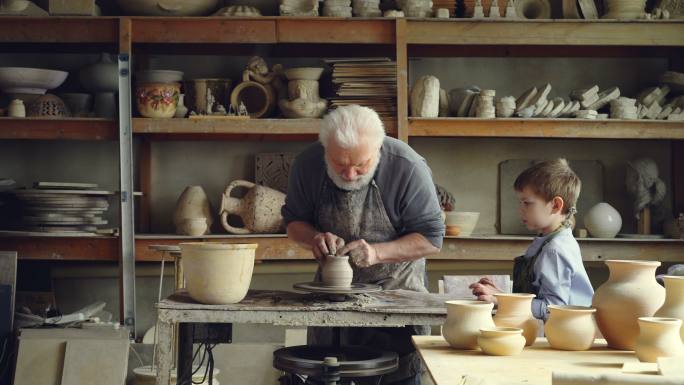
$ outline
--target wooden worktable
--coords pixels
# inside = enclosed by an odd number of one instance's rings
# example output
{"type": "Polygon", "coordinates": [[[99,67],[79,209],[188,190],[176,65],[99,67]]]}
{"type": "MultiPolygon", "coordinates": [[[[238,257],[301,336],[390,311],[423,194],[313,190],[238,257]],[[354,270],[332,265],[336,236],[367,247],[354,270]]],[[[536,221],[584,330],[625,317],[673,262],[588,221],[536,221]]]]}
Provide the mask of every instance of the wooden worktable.
{"type": "Polygon", "coordinates": [[[592,350],[577,352],[552,350],[545,338],[538,338],[536,343],[530,347],[526,347],[520,355],[505,357],[488,356],[477,350],[453,350],[441,336],[414,336],[413,340],[433,380],[436,385],[457,385],[478,383],[478,379],[485,380],[487,384],[501,384],[552,385],[552,372],[568,372],[586,374],[622,373],[623,363],[639,363],[632,351],[620,351],[607,348],[604,340],[597,340],[592,350]],[[463,376],[469,376],[473,382],[464,382],[463,376]]]}

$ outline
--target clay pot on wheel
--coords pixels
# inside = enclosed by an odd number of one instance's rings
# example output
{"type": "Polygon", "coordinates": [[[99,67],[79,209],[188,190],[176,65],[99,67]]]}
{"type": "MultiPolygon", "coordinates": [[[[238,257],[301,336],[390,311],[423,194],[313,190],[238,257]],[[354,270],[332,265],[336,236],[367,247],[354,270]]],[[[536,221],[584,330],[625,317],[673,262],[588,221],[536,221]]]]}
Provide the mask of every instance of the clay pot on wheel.
{"type": "Polygon", "coordinates": [[[324,285],[329,287],[350,288],[353,278],[353,271],[349,262],[348,256],[327,256],[321,270],[321,277],[324,285]]]}
{"type": "Polygon", "coordinates": [[[283,219],[281,213],[281,209],[285,202],[285,194],[274,189],[243,180],[237,180],[230,183],[222,196],[220,213],[222,226],[229,232],[235,234],[266,233],[280,233],[284,231],[283,219]],[[241,218],[245,227],[239,227],[231,226],[228,222],[228,215],[235,215],[241,218]],[[237,198],[231,197],[232,191],[240,187],[248,188],[248,191],[243,198],[237,198]]]}
{"type": "Polygon", "coordinates": [[[476,349],[478,345],[477,339],[480,334],[480,328],[494,328],[495,326],[492,317],[493,304],[482,301],[472,300],[456,300],[454,301],[446,301],[447,313],[447,320],[441,327],[442,334],[451,347],[457,349],[476,349]]]}

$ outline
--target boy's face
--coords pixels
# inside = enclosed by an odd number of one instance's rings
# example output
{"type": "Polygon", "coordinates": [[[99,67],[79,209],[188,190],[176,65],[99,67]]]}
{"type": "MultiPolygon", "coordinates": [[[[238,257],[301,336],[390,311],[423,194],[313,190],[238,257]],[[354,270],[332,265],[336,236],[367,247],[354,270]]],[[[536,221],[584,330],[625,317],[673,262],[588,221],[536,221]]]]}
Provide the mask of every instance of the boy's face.
{"type": "Polygon", "coordinates": [[[552,226],[554,220],[553,209],[553,201],[548,202],[543,198],[536,194],[533,190],[526,186],[522,191],[516,191],[516,194],[519,200],[519,205],[518,212],[522,221],[529,230],[538,232],[552,226]]]}

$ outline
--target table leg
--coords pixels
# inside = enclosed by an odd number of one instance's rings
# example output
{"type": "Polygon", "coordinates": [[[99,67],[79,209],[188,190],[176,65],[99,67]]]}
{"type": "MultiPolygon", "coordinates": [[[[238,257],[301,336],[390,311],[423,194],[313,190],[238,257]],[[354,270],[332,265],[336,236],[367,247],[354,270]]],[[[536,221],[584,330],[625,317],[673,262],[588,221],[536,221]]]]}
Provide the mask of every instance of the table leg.
{"type": "Polygon", "coordinates": [[[194,339],[194,324],[190,323],[178,323],[178,355],[177,368],[178,372],[177,381],[177,385],[185,384],[189,384],[191,383],[193,367],[192,366],[193,343],[194,339]]]}
{"type": "Polygon", "coordinates": [[[157,324],[157,329],[158,337],[155,355],[155,365],[157,369],[156,385],[170,385],[170,376],[173,359],[173,355],[172,351],[173,343],[172,335],[173,325],[171,322],[165,322],[159,321],[157,324]]]}

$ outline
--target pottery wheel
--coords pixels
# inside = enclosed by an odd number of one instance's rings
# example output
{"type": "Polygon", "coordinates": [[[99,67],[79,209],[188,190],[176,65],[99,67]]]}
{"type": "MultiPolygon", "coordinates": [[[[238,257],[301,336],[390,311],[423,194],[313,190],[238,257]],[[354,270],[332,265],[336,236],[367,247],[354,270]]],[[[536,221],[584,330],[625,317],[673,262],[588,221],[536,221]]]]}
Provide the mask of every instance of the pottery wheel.
{"type": "Polygon", "coordinates": [[[352,283],[350,287],[334,287],[323,285],[323,282],[309,282],[305,283],[298,283],[292,286],[294,289],[314,293],[327,294],[330,299],[334,301],[346,301],[349,295],[367,293],[381,291],[382,289],[379,285],[363,283],[352,283]]]}

